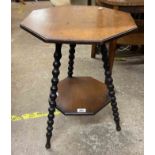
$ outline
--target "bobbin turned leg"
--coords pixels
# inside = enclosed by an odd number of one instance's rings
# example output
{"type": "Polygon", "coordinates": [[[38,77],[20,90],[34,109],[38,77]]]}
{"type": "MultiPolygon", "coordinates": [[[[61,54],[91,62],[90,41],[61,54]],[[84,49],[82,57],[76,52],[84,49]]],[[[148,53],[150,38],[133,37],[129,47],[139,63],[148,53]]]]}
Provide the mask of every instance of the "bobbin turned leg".
{"type": "Polygon", "coordinates": [[[56,46],[55,52],[54,54],[54,58],[53,69],[52,73],[53,77],[51,81],[52,85],[50,89],[49,103],[49,107],[48,111],[49,111],[47,124],[48,124],[47,128],[47,132],[46,137],[47,137],[46,148],[49,149],[51,147],[50,142],[51,136],[52,138],[52,133],[54,121],[54,114],[56,106],[56,102],[57,94],[56,94],[58,89],[57,85],[59,81],[58,77],[59,73],[59,68],[61,64],[60,62],[61,56],[61,49],[62,45],[57,43],[56,46]]]}
{"type": "Polygon", "coordinates": [[[70,44],[69,57],[69,61],[68,65],[69,63],[68,70],[68,77],[72,77],[73,73],[73,68],[74,70],[73,64],[74,66],[74,61],[75,55],[74,57],[75,49],[76,44],[70,44]]]}
{"type": "Polygon", "coordinates": [[[101,45],[101,47],[102,59],[104,63],[105,75],[105,82],[108,88],[109,92],[109,96],[111,100],[111,104],[114,118],[114,120],[116,124],[116,130],[119,131],[121,130],[120,124],[120,120],[118,111],[116,99],[115,94],[113,82],[113,80],[111,76],[110,68],[109,63],[107,52],[107,47],[106,49],[105,44],[101,45]]]}

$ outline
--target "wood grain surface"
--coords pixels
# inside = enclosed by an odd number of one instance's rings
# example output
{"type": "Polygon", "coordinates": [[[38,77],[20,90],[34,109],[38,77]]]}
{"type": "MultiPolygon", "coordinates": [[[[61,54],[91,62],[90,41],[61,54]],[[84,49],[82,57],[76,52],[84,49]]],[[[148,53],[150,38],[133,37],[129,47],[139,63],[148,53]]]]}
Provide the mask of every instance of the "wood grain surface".
{"type": "Polygon", "coordinates": [[[35,10],[21,23],[21,27],[32,34],[46,42],[52,43],[59,42],[65,42],[69,43],[73,42],[80,43],[100,43],[122,35],[127,33],[137,28],[135,23],[130,14],[106,8],[94,6],[62,6],[58,7],[54,7],[36,10],[35,10]]]}
{"type": "Polygon", "coordinates": [[[76,115],[83,114],[94,114],[96,113],[105,106],[108,102],[108,92],[107,88],[105,84],[97,80],[90,77],[75,77],[71,78],[67,78],[59,82],[58,87],[58,93],[57,104],[57,108],[65,114],[78,114],[76,115]],[[77,112],[77,108],[78,110],[79,108],[86,109],[86,112],[83,113],[77,112]]]}

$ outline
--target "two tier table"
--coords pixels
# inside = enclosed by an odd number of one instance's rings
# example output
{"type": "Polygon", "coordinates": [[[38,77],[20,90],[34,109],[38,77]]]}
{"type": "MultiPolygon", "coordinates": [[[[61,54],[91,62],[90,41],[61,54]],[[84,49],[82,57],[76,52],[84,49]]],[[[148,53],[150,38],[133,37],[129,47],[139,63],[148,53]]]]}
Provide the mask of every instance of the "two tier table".
{"type": "Polygon", "coordinates": [[[55,47],[53,67],[52,74],[53,76],[51,81],[52,85],[50,89],[49,101],[47,134],[46,135],[47,139],[46,146],[47,149],[51,147],[50,142],[52,135],[53,126],[54,122],[54,113],[56,108],[66,115],[91,115],[95,114],[104,107],[110,102],[111,102],[114,119],[116,126],[117,131],[121,131],[119,115],[117,105],[112,77],[109,69],[108,52],[105,45],[105,42],[119,37],[128,33],[137,28],[135,23],[130,14],[106,8],[93,6],[61,6],[59,7],[53,7],[42,9],[32,11],[24,20],[21,24],[21,29],[22,28],[36,37],[47,43],[54,43],[55,47]],[[75,50],[76,44],[94,44],[94,43],[99,45],[102,50],[102,60],[104,64],[103,67],[105,71],[105,84],[93,78],[88,76],[84,77],[73,77],[73,68],[75,55],[75,50]],[[70,45],[69,56],[68,77],[63,80],[59,82],[58,76],[60,72],[59,69],[61,64],[60,60],[62,56],[61,49],[64,43],[70,45]]]}

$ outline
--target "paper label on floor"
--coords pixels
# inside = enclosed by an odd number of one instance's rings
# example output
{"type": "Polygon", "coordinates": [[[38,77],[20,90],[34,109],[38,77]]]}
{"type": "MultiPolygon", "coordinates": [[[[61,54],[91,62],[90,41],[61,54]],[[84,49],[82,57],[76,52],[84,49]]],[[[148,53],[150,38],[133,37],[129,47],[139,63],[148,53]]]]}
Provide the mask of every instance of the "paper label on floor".
{"type": "Polygon", "coordinates": [[[79,108],[78,107],[77,112],[86,112],[86,109],[84,108],[79,108]]]}

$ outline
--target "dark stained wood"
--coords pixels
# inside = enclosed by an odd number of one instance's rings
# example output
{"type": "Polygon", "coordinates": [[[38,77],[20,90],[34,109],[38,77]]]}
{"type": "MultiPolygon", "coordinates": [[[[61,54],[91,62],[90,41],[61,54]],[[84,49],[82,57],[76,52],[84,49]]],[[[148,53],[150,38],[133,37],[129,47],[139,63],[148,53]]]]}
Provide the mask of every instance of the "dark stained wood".
{"type": "Polygon", "coordinates": [[[68,77],[72,77],[74,68],[74,60],[75,56],[74,53],[75,55],[75,50],[76,44],[70,44],[69,57],[68,70],[68,77]]]}
{"type": "Polygon", "coordinates": [[[34,10],[21,24],[21,27],[32,34],[46,42],[53,42],[74,43],[72,42],[81,43],[100,43],[104,41],[110,40],[112,38],[118,37],[137,28],[135,23],[130,14],[106,8],[94,6],[62,6],[58,7],[53,7],[45,9],[34,10]]]}
{"type": "Polygon", "coordinates": [[[105,72],[105,82],[107,86],[108,90],[108,92],[110,99],[113,113],[115,124],[116,122],[116,130],[119,131],[121,130],[120,121],[118,109],[117,104],[115,93],[115,91],[113,83],[113,79],[111,75],[109,63],[108,56],[108,52],[106,46],[105,48],[105,44],[103,44],[102,46],[101,44],[101,49],[102,59],[104,63],[103,68],[104,66],[105,72]]]}
{"type": "Polygon", "coordinates": [[[87,4],[90,5],[92,4],[92,0],[88,0],[87,4]]]}
{"type": "Polygon", "coordinates": [[[94,44],[92,45],[91,54],[91,58],[95,58],[96,54],[96,46],[98,45],[94,44]]]}
{"type": "Polygon", "coordinates": [[[53,77],[51,81],[52,83],[52,85],[50,89],[49,102],[49,107],[48,112],[49,110],[47,125],[48,125],[47,128],[47,134],[46,132],[47,141],[45,146],[48,150],[51,147],[50,142],[51,136],[52,138],[52,133],[54,121],[54,116],[55,118],[54,114],[56,106],[56,101],[57,95],[56,93],[58,89],[58,86],[57,85],[59,80],[58,77],[60,72],[59,70],[60,64],[61,66],[60,60],[62,55],[61,54],[61,50],[62,44],[56,44],[55,53],[54,51],[54,56],[53,71],[52,70],[53,77]]]}
{"type": "Polygon", "coordinates": [[[108,91],[106,85],[103,83],[90,77],[73,77],[71,78],[67,78],[59,82],[58,89],[57,108],[63,113],[67,115],[68,114],[75,114],[80,115],[80,114],[84,115],[89,114],[95,114],[107,104],[109,100],[108,99],[108,91]],[[78,107],[79,108],[85,108],[86,110],[86,112],[81,112],[83,113],[77,112],[78,107]]]}

